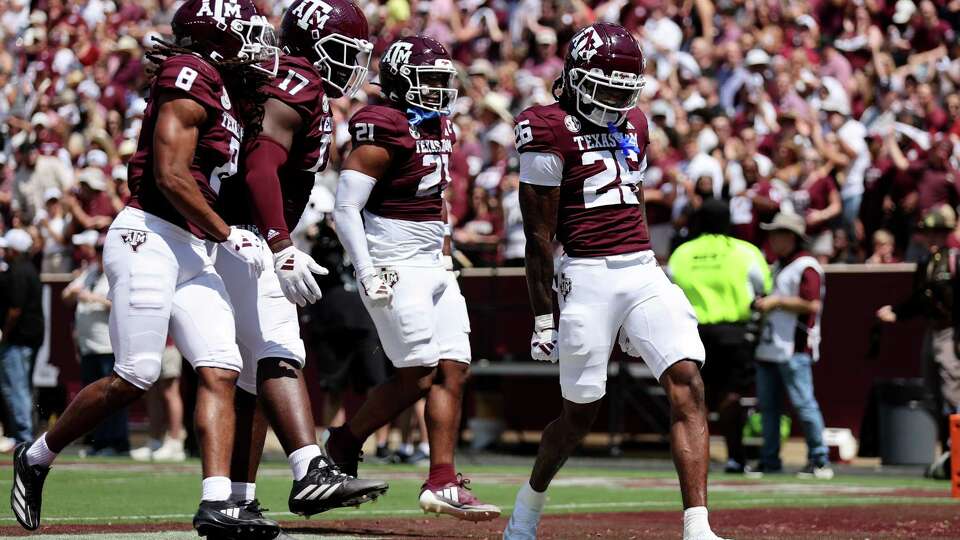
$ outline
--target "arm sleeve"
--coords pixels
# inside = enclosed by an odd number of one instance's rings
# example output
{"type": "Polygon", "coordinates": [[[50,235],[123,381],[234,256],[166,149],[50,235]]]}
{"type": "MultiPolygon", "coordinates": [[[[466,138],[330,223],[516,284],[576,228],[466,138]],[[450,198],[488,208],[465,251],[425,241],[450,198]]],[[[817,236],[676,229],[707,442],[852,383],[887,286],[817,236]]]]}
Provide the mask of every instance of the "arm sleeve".
{"type": "Polygon", "coordinates": [[[277,170],[287,161],[288,152],[282,145],[266,135],[261,134],[247,144],[244,156],[246,171],[244,179],[249,190],[255,223],[271,247],[284,240],[290,240],[289,231],[284,214],[283,195],[277,170]]]}
{"type": "Polygon", "coordinates": [[[532,152],[525,152],[520,155],[520,163],[519,167],[520,181],[529,184],[552,187],[557,187],[561,184],[563,173],[563,162],[560,157],[552,153],[532,152]]]}
{"type": "Polygon", "coordinates": [[[369,252],[361,212],[365,206],[376,183],[376,179],[354,170],[343,170],[340,175],[337,189],[334,216],[338,236],[353,264],[357,277],[361,279],[374,272],[373,264],[369,252]]]}

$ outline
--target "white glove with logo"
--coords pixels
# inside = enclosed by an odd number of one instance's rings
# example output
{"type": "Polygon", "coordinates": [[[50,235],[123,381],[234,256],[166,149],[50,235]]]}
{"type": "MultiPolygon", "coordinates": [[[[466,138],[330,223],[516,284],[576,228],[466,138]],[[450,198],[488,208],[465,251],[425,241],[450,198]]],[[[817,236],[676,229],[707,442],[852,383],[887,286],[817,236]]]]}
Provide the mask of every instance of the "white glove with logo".
{"type": "Polygon", "coordinates": [[[220,243],[220,248],[230,255],[235,257],[247,265],[253,277],[259,277],[264,269],[264,259],[260,240],[257,235],[247,230],[235,227],[231,227],[230,235],[224,241],[220,243]]]}
{"type": "Polygon", "coordinates": [[[618,342],[620,347],[623,352],[632,357],[641,357],[640,351],[630,342],[625,330],[621,327],[618,337],[618,342]]]}
{"type": "Polygon", "coordinates": [[[389,305],[392,299],[393,293],[392,287],[385,282],[383,280],[378,273],[374,272],[359,278],[359,280],[366,296],[370,299],[372,306],[381,307],[389,305]]]}
{"type": "Polygon", "coordinates": [[[287,300],[301,307],[314,303],[320,299],[322,295],[321,290],[315,279],[314,274],[323,276],[329,273],[327,269],[320,265],[309,255],[291,245],[274,255],[274,265],[283,293],[287,300]]]}
{"type": "Polygon", "coordinates": [[[557,348],[558,334],[554,328],[553,315],[549,314],[535,317],[535,329],[531,338],[531,357],[535,360],[556,363],[559,357],[557,348]]]}

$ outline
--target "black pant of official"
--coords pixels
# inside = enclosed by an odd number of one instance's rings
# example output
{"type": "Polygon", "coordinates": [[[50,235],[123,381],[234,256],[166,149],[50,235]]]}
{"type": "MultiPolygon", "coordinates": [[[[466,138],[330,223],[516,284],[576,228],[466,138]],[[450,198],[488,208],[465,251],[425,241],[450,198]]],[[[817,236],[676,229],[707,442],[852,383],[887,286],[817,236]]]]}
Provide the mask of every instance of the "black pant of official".
{"type": "Polygon", "coordinates": [[[726,443],[729,458],[741,466],[745,464],[746,457],[742,439],[743,428],[746,420],[745,412],[740,405],[740,399],[754,384],[755,372],[753,364],[753,347],[747,336],[746,324],[735,323],[731,324],[724,324],[699,325],[699,331],[706,353],[706,361],[702,372],[708,408],[718,414],[717,426],[726,443]]]}

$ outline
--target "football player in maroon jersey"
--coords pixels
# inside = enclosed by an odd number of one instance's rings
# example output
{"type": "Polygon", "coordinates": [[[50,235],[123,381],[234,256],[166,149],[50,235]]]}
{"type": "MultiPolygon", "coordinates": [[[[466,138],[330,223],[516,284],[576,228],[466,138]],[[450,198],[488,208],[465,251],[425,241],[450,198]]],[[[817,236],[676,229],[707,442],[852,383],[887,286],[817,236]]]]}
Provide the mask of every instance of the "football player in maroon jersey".
{"type": "Polygon", "coordinates": [[[234,389],[242,364],[235,338],[233,315],[223,283],[213,268],[214,253],[239,259],[250,272],[259,273],[263,265],[256,236],[228,225],[212,208],[220,186],[236,173],[243,128],[258,117],[262,104],[250,82],[262,81],[275,73],[277,55],[272,28],[250,0],[188,0],[176,11],[172,23],[175,43],[161,42],[161,55],[139,139],[138,150],[129,163],[131,200],[109,228],[105,243],[104,265],[111,289],[110,335],[116,357],[115,373],[83,389],[52,428],[31,445],[16,449],[11,505],[20,524],[31,531],[39,526],[43,483],[56,454],[114,412],[140,398],[159,376],[168,327],[180,351],[193,364],[198,376],[196,423],[203,467],[203,494],[193,523],[199,534],[272,538],[279,533],[278,525],[230,501],[230,463],[234,432],[234,389]],[[241,95],[249,106],[239,107],[241,95]]]}
{"type": "Polygon", "coordinates": [[[449,54],[439,42],[425,36],[396,39],[380,58],[380,82],[387,105],[362,107],[351,119],[352,150],[345,160],[338,185],[334,215],[338,234],[353,263],[363,301],[376,326],[384,351],[397,369],[394,378],[372,390],[363,406],[345,425],[330,430],[327,449],[331,457],[350,474],[355,474],[361,445],[367,437],[424,396],[430,449],[430,476],[421,491],[419,504],[424,511],[448,514],[461,519],[480,521],[498,517],[500,509],[481,502],[467,489],[467,482],[454,470],[454,451],[459,427],[463,386],[468,374],[470,360],[469,323],[465,303],[454,276],[445,266],[450,247],[445,245],[445,209],[442,193],[450,178],[448,165],[455,138],[448,116],[458,91],[453,87],[456,70],[449,54]]]}
{"type": "Polygon", "coordinates": [[[558,102],[526,109],[516,119],[516,142],[520,157],[520,203],[526,237],[526,274],[531,303],[536,317],[531,346],[534,360],[559,362],[563,408],[560,416],[545,428],[530,480],[521,489],[503,537],[510,540],[534,539],[550,481],[590,430],[604,395],[609,356],[619,333],[621,346],[629,354],[642,357],[664,388],[671,407],[671,442],[684,502],[684,540],[715,540],[707,519],[708,434],[700,368],[705,358],[692,306],[658,266],[650,245],[644,213],[641,184],[649,135],[646,117],[636,106],[643,83],[644,59],[638,42],[620,25],[600,23],[579,30],[570,43],[562,76],[553,87],[558,102]],[[555,282],[559,306],[559,327],[554,326],[552,286],[555,282]],[[554,269],[553,237],[557,237],[565,252],[554,269]]]}
{"type": "Polygon", "coordinates": [[[294,479],[288,502],[291,513],[308,515],[372,500],[387,490],[387,483],[356,479],[343,474],[322,452],[318,445],[310,400],[302,372],[305,354],[296,307],[317,301],[321,294],[313,273],[327,273],[307,254],[293,246],[289,233],[298,223],[314,186],[315,174],[326,166],[334,128],[329,99],[352,95],[364,82],[372,46],[368,40],[368,24],[361,10],[349,0],[297,0],[290,5],[281,21],[280,44],[284,54],[280,57],[278,75],[263,88],[267,96],[261,131],[245,142],[241,170],[244,180],[225,184],[220,196],[228,223],[253,231],[261,238],[264,259],[274,260],[257,279],[232,257],[218,258],[215,268],[225,282],[234,310],[244,315],[235,319],[244,365],[238,384],[237,401],[238,419],[232,470],[233,498],[249,502],[248,510],[260,512],[255,497],[255,482],[269,419],[289,459],[294,479]],[[257,407],[258,394],[263,409],[257,407]]]}

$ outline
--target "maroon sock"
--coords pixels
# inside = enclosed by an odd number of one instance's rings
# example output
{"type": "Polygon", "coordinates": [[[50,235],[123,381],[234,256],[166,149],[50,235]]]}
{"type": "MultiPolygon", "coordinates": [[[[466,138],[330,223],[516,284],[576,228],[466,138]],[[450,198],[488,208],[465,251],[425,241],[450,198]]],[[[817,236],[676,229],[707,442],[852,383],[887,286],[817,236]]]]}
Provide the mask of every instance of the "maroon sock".
{"type": "Polygon", "coordinates": [[[456,472],[454,464],[445,464],[431,465],[427,482],[428,487],[432,489],[441,487],[456,482],[456,472]]]}

